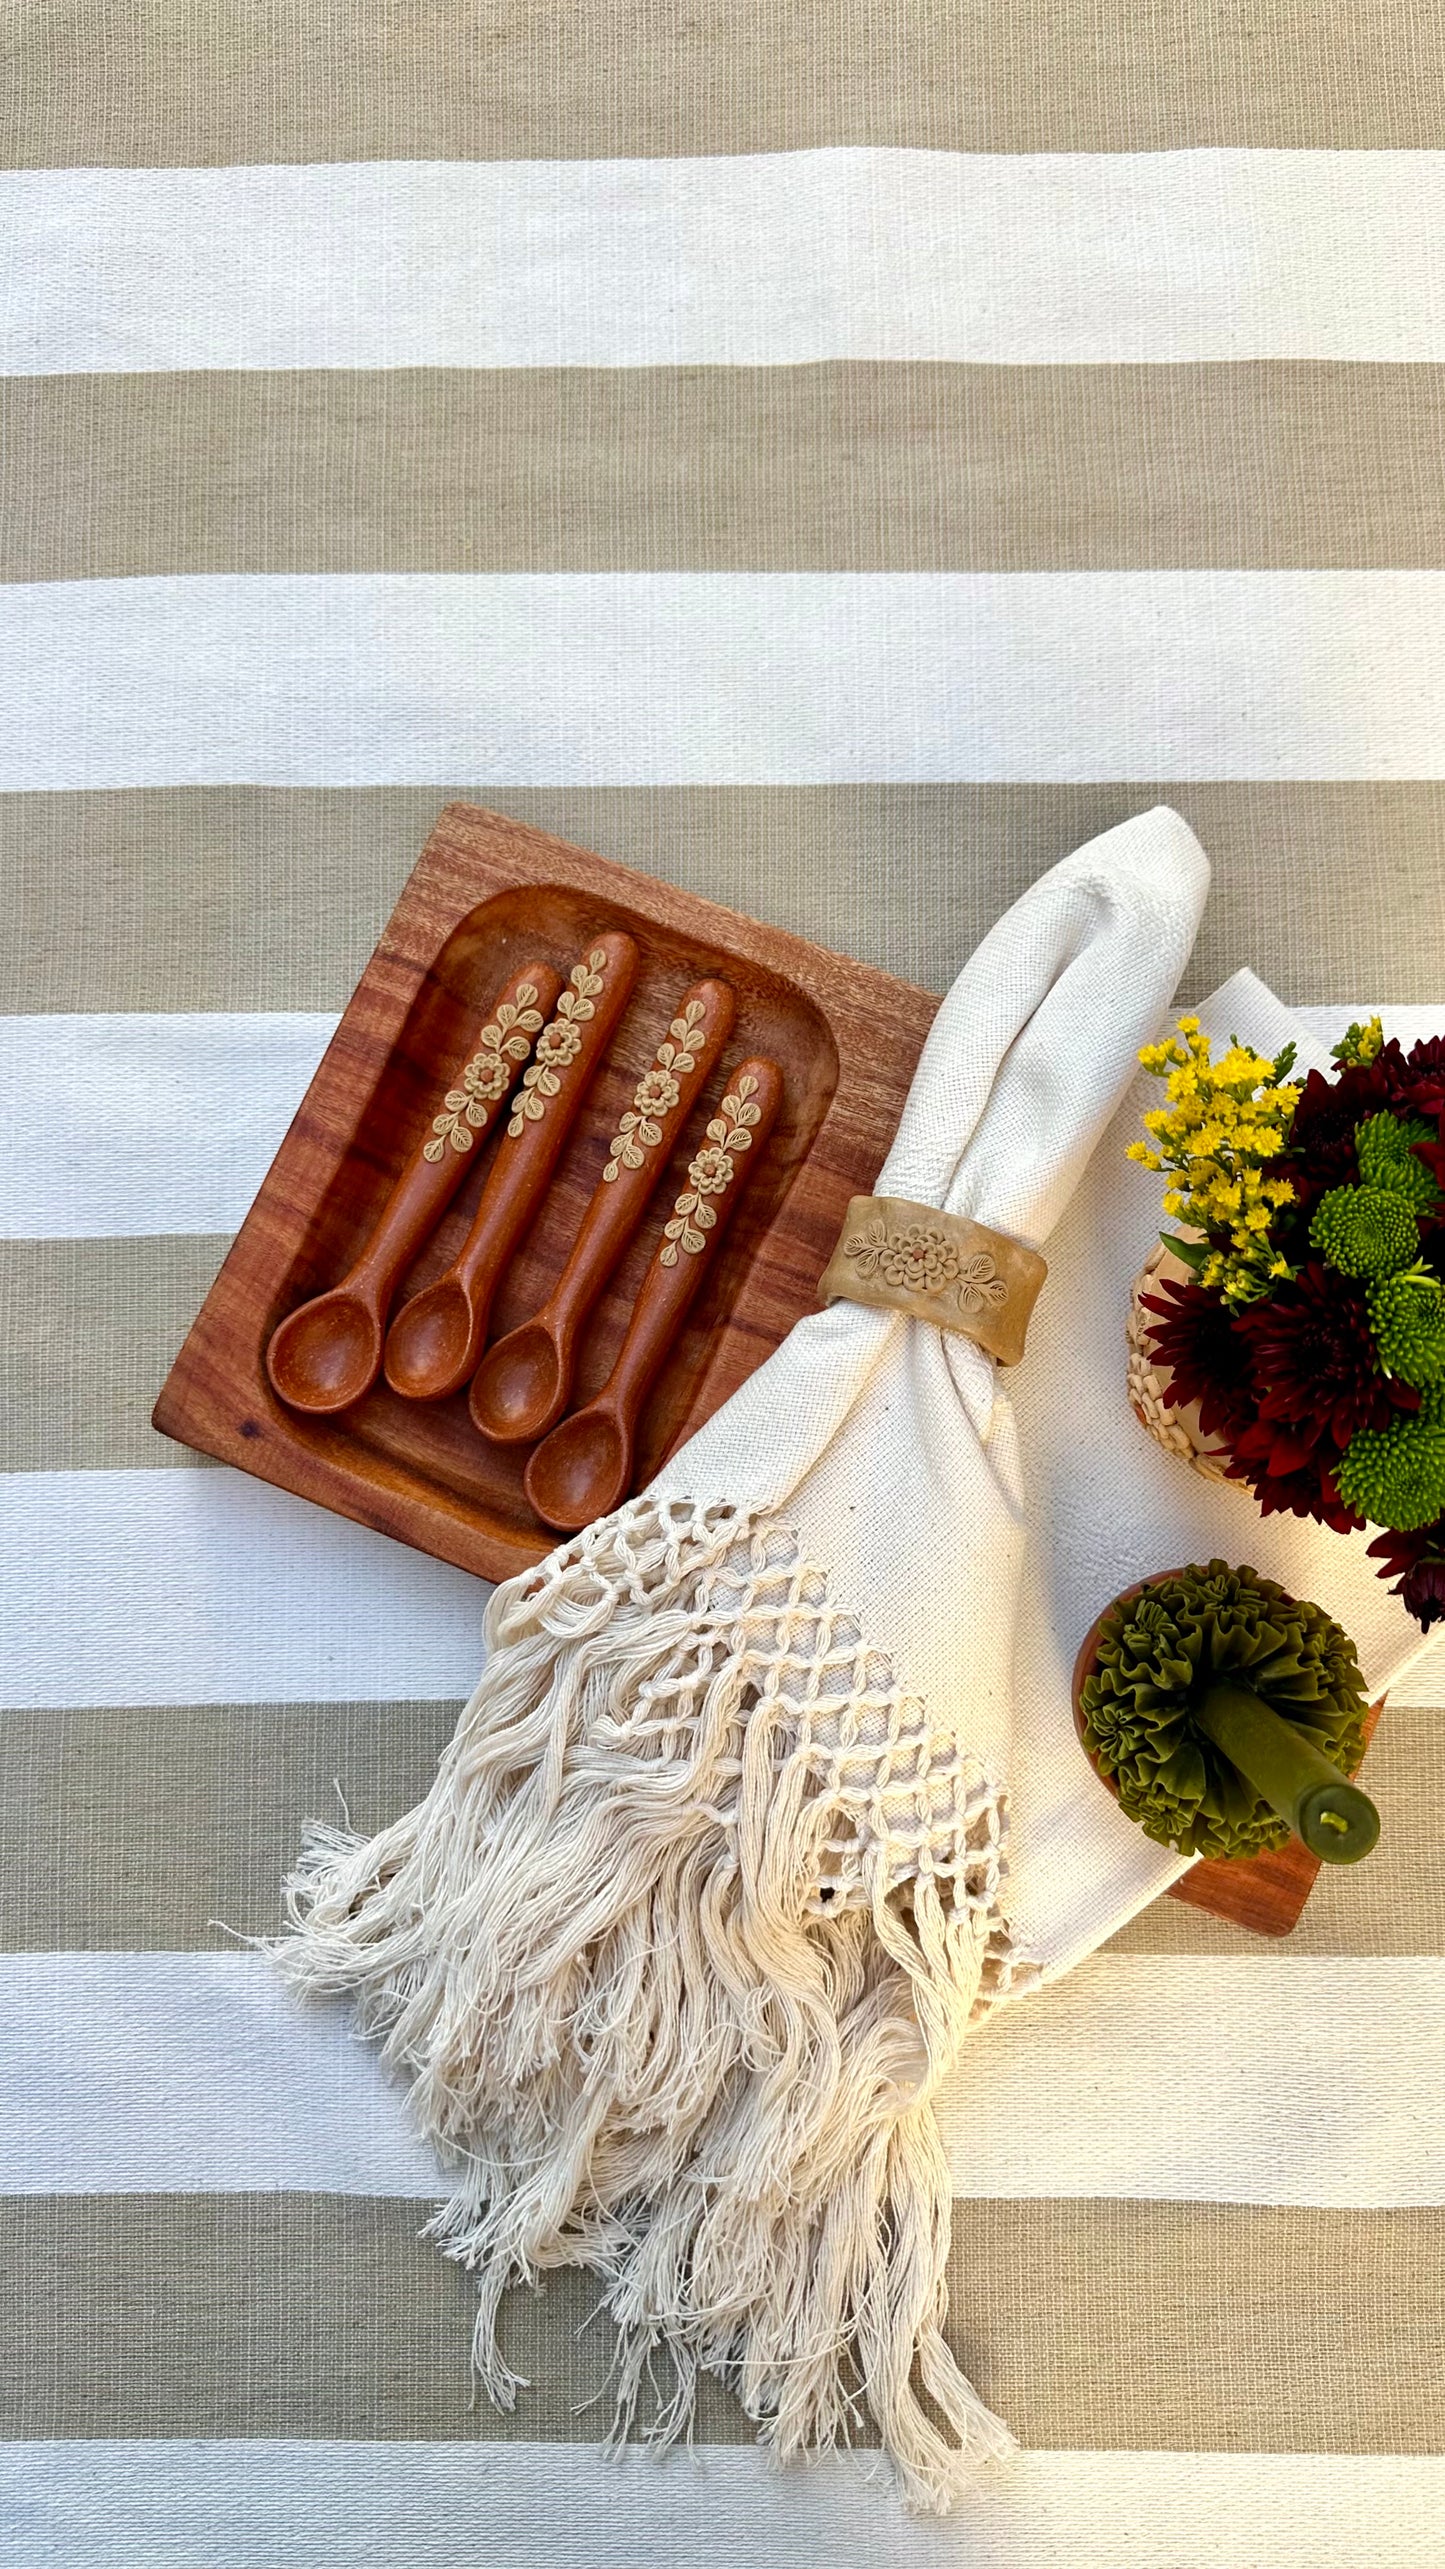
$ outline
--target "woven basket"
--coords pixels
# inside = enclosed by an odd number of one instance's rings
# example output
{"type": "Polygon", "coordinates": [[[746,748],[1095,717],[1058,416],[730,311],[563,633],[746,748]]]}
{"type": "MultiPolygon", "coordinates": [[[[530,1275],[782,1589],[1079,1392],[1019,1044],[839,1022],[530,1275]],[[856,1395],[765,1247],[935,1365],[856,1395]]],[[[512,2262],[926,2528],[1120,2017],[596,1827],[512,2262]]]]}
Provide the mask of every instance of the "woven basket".
{"type": "Polygon", "coordinates": [[[1149,1352],[1150,1315],[1142,1309],[1142,1297],[1167,1282],[1188,1280],[1189,1270],[1160,1241],[1151,1252],[1133,1287],[1126,1331],[1128,1398],[1136,1416],[1155,1441],[1209,1480],[1225,1481],[1227,1452],[1211,1445],[1201,1429],[1197,1403],[1178,1408],[1167,1404],[1169,1373],[1155,1364],[1149,1352]]]}

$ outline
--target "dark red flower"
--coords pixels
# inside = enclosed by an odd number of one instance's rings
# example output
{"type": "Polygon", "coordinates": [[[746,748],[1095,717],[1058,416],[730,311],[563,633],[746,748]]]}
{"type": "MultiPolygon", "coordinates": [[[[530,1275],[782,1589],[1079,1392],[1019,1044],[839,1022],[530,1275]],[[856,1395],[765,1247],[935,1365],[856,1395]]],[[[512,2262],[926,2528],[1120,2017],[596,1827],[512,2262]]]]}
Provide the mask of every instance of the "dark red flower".
{"type": "Polygon", "coordinates": [[[1313,1069],[1306,1075],[1292,1121],[1285,1154],[1272,1167],[1271,1174],[1288,1177],[1295,1188],[1295,1203],[1288,1209],[1287,1220],[1293,1226],[1307,1219],[1322,1195],[1337,1186],[1357,1181],[1359,1174],[1354,1132],[1361,1121],[1396,1104],[1395,1083],[1405,1077],[1404,1059],[1398,1043],[1391,1041],[1370,1064],[1340,1066],[1329,1076],[1313,1069]]]}
{"type": "Polygon", "coordinates": [[[1339,1458],[1333,1446],[1309,1447],[1262,1421],[1239,1432],[1226,1474],[1250,1487],[1262,1514],[1287,1513],[1319,1521],[1342,1533],[1358,1530],[1363,1522],[1341,1500],[1331,1467],[1339,1458]]]}
{"type": "Polygon", "coordinates": [[[1378,1576],[1394,1583],[1393,1590],[1424,1632],[1445,1618],[1445,1518],[1432,1525],[1407,1533],[1385,1532],[1368,1546],[1368,1556],[1381,1564],[1378,1576]]]}
{"type": "Polygon", "coordinates": [[[1279,1459],[1269,1463],[1271,1473],[1302,1468],[1312,1449],[1324,1439],[1340,1453],[1358,1428],[1387,1426],[1396,1407],[1418,1407],[1418,1395],[1386,1382],[1377,1359],[1364,1287],[1311,1258],[1294,1279],[1280,1283],[1270,1302],[1249,1307],[1235,1325],[1250,1351],[1257,1418],[1281,1431],[1279,1459]]]}
{"type": "Polygon", "coordinates": [[[1445,1037],[1436,1036],[1419,1041],[1404,1058],[1402,1082],[1397,1101],[1410,1111],[1432,1119],[1445,1114],[1445,1037]]]}
{"type": "Polygon", "coordinates": [[[1184,1408],[1197,1401],[1204,1436],[1229,1442],[1235,1429],[1253,1419],[1255,1403],[1250,1385],[1250,1355],[1229,1313],[1218,1297],[1191,1280],[1164,1282],[1155,1293],[1141,1296],[1141,1307],[1151,1315],[1149,1336],[1152,1359],[1169,1378],[1166,1397],[1170,1406],[1184,1408]]]}

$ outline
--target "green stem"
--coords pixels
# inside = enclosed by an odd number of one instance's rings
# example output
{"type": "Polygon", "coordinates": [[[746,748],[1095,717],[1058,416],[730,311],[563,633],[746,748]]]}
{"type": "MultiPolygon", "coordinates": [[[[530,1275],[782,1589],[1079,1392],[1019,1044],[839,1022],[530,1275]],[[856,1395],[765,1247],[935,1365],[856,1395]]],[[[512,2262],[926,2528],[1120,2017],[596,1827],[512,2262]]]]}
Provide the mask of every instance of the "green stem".
{"type": "Polygon", "coordinates": [[[1379,1837],[1379,1815],[1372,1801],[1249,1686],[1221,1682],[1210,1685],[1194,1711],[1197,1725],[1316,1856],[1331,1863],[1352,1863],[1369,1853],[1379,1837]]]}

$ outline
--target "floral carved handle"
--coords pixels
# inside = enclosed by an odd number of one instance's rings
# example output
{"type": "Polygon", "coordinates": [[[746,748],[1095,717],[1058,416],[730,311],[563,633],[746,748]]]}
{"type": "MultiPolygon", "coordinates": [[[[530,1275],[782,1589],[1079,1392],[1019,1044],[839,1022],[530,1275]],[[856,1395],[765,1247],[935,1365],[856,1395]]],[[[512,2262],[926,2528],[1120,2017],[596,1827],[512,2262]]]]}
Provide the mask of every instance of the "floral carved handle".
{"type": "Polygon", "coordinates": [[[284,1318],[268,1342],[266,1364],[274,1390],[292,1408],[324,1414],[349,1406],[369,1388],[381,1366],[382,1336],[398,1281],[454,1196],[471,1164],[471,1153],[495,1120],[561,988],[560,975],[542,961],[531,961],[515,971],[498,997],[468,1059],[432,1119],[427,1139],[408,1157],[364,1249],[340,1282],[284,1318]]]}
{"type": "Polygon", "coordinates": [[[561,989],[560,977],[549,965],[533,963],[514,976],[478,1038],[477,1047],[460,1072],[457,1085],[447,1091],[422,1152],[423,1160],[434,1166],[446,1163],[448,1152],[463,1157],[492,1123],[498,1108],[510,1092],[561,989]]]}
{"type": "Polygon", "coordinates": [[[637,967],[638,949],[631,936],[615,930],[599,936],[573,967],[551,1018],[538,1037],[465,1240],[448,1270],[397,1314],[385,1346],[387,1380],[406,1398],[444,1398],[471,1378],[481,1355],[491,1303],[500,1278],[541,1201],[566,1138],[629,997],[637,967]]]}
{"type": "Polygon", "coordinates": [[[400,1274],[462,1182],[473,1147],[484,1139],[528,1057],[561,988],[560,976],[548,964],[532,960],[512,976],[494,1006],[470,1056],[434,1116],[429,1137],[401,1175],[363,1255],[346,1280],[353,1287],[361,1275],[381,1266],[400,1274]]]}
{"type": "Polygon", "coordinates": [[[727,983],[705,979],[685,994],[610,1141],[608,1156],[560,1277],[543,1308],[491,1348],[473,1382],[469,1410],[479,1432],[500,1443],[529,1441],[545,1433],[562,1413],[570,1392],[579,1332],[636,1231],[680,1129],[713,1068],[734,1022],[735,1000],[727,983]]]}
{"type": "Polygon", "coordinates": [[[611,1375],[594,1400],[562,1421],[534,1452],[523,1483],[529,1502],[544,1522],[562,1530],[575,1528],[617,1504],[630,1484],[636,1422],[774,1123],[783,1099],[782,1075],[776,1063],[761,1056],[744,1062],[729,1078],[727,1092],[693,1160],[640,1289],[631,1322],[611,1375]]]}

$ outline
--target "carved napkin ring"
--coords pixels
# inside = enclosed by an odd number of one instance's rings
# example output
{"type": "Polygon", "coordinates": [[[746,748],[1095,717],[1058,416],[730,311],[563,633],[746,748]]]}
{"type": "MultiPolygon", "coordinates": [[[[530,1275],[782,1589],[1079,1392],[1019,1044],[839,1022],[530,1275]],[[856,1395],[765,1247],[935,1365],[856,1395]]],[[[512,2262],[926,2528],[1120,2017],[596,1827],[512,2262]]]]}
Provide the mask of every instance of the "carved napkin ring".
{"type": "Polygon", "coordinates": [[[1014,1239],[972,1221],[900,1199],[861,1197],[852,1198],[839,1240],[819,1283],[820,1300],[848,1299],[867,1306],[898,1311],[971,1338],[1004,1365],[1016,1364],[1023,1355],[1028,1322],[1048,1269],[1043,1258],[1014,1239]]]}

